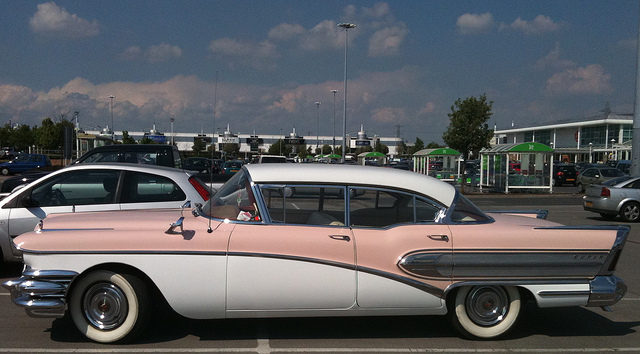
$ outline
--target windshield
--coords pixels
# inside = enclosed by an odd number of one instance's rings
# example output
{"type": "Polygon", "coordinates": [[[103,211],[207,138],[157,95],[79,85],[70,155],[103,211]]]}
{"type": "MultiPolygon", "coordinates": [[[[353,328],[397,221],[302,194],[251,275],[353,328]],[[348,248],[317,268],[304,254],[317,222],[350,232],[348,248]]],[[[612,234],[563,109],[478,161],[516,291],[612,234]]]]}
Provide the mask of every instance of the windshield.
{"type": "Polygon", "coordinates": [[[216,192],[210,200],[206,202],[202,209],[204,214],[215,218],[244,221],[260,221],[254,197],[249,179],[245,170],[240,170],[216,192]]]}

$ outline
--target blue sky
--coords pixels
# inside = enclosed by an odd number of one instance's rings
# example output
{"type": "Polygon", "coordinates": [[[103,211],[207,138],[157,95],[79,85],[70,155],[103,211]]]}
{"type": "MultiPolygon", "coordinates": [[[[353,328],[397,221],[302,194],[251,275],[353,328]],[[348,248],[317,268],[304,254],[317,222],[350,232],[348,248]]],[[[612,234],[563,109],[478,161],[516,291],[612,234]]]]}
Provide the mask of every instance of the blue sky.
{"type": "Polygon", "coordinates": [[[111,125],[109,95],[114,95],[114,130],[149,130],[154,122],[160,131],[170,131],[170,118],[175,118],[175,131],[210,133],[229,124],[233,132],[272,134],[288,133],[295,127],[299,134],[316,136],[318,115],[321,135],[332,135],[334,96],[329,90],[336,89],[336,132],[342,132],[344,31],[336,26],[343,21],[357,24],[349,33],[349,75],[347,131],[354,132],[363,124],[367,133],[390,137],[399,134],[410,143],[418,137],[427,142],[440,142],[454,101],[485,93],[494,102],[491,123],[503,128],[555,121],[599,113],[609,101],[613,112],[632,113],[634,100],[639,8],[638,0],[434,1],[247,1],[161,0],[61,1],[49,2],[25,0],[0,2],[0,123],[39,125],[43,118],[71,117],[78,110],[81,128],[90,129],[111,125]]]}

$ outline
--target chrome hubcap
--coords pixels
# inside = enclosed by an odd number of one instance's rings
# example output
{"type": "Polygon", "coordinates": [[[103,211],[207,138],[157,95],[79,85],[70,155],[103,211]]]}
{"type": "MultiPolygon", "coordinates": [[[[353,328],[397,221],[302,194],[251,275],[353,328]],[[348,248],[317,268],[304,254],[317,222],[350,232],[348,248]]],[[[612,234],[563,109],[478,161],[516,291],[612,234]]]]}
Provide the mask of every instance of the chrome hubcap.
{"type": "Polygon", "coordinates": [[[466,303],[466,308],[468,316],[473,322],[481,326],[492,326],[502,321],[505,317],[508,311],[508,297],[504,290],[500,287],[488,286],[479,286],[473,288],[467,296],[466,303]]]}
{"type": "Polygon", "coordinates": [[[91,325],[102,330],[108,330],[116,328],[122,324],[126,318],[128,310],[126,298],[122,290],[110,283],[98,283],[89,288],[84,297],[83,306],[85,316],[91,325]]]}

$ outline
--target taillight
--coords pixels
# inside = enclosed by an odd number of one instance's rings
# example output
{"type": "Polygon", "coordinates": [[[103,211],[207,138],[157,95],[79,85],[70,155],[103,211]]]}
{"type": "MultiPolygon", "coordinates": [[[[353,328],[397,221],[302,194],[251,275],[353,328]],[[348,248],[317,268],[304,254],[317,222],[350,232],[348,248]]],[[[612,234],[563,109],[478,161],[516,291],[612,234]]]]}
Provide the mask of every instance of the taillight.
{"type": "Polygon", "coordinates": [[[609,189],[605,187],[603,187],[601,191],[601,195],[599,196],[606,198],[610,198],[611,194],[609,189]]]}
{"type": "Polygon", "coordinates": [[[562,176],[565,174],[561,171],[560,170],[557,174],[557,176],[562,176]]]}
{"type": "Polygon", "coordinates": [[[196,190],[203,199],[204,201],[208,201],[208,200],[210,196],[209,190],[199,182],[199,180],[193,177],[191,177],[188,179],[191,184],[196,190]]]}

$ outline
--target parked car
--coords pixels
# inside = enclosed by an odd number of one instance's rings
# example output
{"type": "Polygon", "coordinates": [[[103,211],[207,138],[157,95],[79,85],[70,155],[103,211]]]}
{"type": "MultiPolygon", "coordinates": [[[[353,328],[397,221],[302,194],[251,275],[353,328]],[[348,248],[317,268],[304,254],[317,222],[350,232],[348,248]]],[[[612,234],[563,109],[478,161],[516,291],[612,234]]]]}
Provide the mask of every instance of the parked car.
{"type": "Polygon", "coordinates": [[[565,226],[542,219],[546,213],[517,211],[484,213],[450,185],[421,174],[396,169],[345,165],[294,164],[245,164],[205,205],[194,204],[193,210],[91,212],[49,216],[36,230],[17,237],[14,241],[24,253],[25,266],[21,278],[4,283],[14,303],[25,308],[28,314],[43,316],[69,316],[82,333],[92,340],[105,343],[129,341],[143,330],[156,304],[167,304],[181,316],[200,319],[228,318],[317,316],[450,315],[456,328],[470,338],[495,338],[511,329],[524,308],[522,301],[530,299],[542,307],[567,306],[608,306],[617,303],[626,293],[626,284],[613,274],[630,229],[626,226],[565,226]],[[288,199],[285,188],[315,188],[317,192],[288,199]],[[358,198],[350,198],[350,190],[359,190],[358,198]]]}
{"type": "Polygon", "coordinates": [[[577,179],[576,184],[578,188],[578,192],[584,192],[587,187],[593,184],[598,184],[610,179],[611,179],[625,175],[623,173],[615,168],[610,167],[602,165],[599,166],[588,168],[583,171],[578,175],[577,179]]]}
{"type": "Polygon", "coordinates": [[[198,173],[203,173],[207,174],[212,173],[213,165],[213,161],[210,159],[202,157],[190,157],[185,159],[182,167],[186,170],[190,170],[200,172],[198,173]]]}
{"type": "Polygon", "coordinates": [[[34,181],[52,172],[50,171],[33,170],[29,171],[26,171],[18,175],[9,177],[3,181],[0,190],[0,194],[8,194],[15,190],[16,188],[21,187],[34,181]]]}
{"type": "Polygon", "coordinates": [[[145,166],[130,164],[80,164],[53,172],[18,190],[0,201],[0,249],[2,257],[0,261],[11,262],[21,262],[21,252],[12,245],[12,239],[22,233],[33,230],[40,220],[54,213],[78,213],[82,211],[170,208],[178,208],[188,200],[197,203],[203,203],[208,197],[209,191],[205,184],[191,174],[182,170],[157,166],[145,166]]]}
{"type": "Polygon", "coordinates": [[[10,161],[6,162],[0,164],[0,174],[5,175],[13,174],[44,167],[51,166],[51,162],[48,156],[43,154],[21,154],[14,159],[10,161]]]}
{"type": "Polygon", "coordinates": [[[287,161],[285,156],[271,155],[261,155],[254,157],[251,161],[251,163],[286,163],[287,161]]]}
{"type": "Polygon", "coordinates": [[[132,163],[154,165],[164,166],[178,168],[182,168],[182,161],[178,150],[176,146],[164,144],[117,144],[115,145],[107,145],[94,148],[89,151],[73,162],[74,164],[91,163],[116,162],[132,163]]]}
{"type": "Polygon", "coordinates": [[[13,147],[2,147],[0,150],[0,158],[7,159],[12,159],[16,157],[16,156],[20,154],[20,151],[19,151],[13,147]]]}
{"type": "Polygon", "coordinates": [[[631,161],[632,160],[621,160],[617,163],[616,168],[622,172],[626,175],[630,175],[631,161]]]}
{"type": "Polygon", "coordinates": [[[563,163],[561,164],[557,164],[553,166],[553,181],[554,185],[558,186],[562,186],[564,184],[570,184],[576,187],[576,182],[578,174],[578,170],[574,164],[563,163]]]}
{"type": "Polygon", "coordinates": [[[244,162],[240,161],[227,161],[223,163],[221,170],[221,174],[234,174],[238,172],[242,167],[244,162]]]}
{"type": "Polygon", "coordinates": [[[606,220],[613,220],[618,215],[625,221],[640,222],[640,177],[621,176],[596,185],[592,185],[586,189],[585,195],[583,198],[583,204],[584,210],[590,211],[598,213],[606,220]]]}

